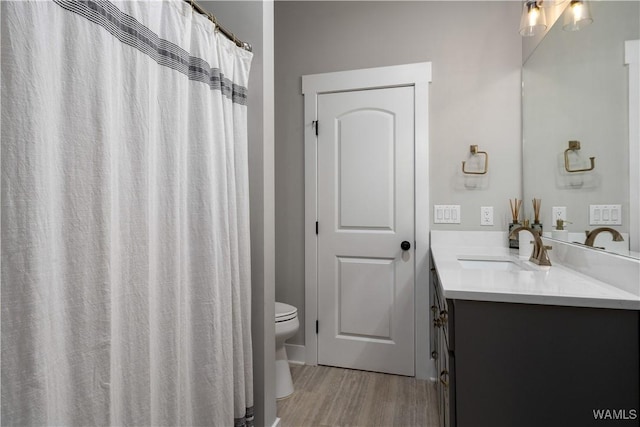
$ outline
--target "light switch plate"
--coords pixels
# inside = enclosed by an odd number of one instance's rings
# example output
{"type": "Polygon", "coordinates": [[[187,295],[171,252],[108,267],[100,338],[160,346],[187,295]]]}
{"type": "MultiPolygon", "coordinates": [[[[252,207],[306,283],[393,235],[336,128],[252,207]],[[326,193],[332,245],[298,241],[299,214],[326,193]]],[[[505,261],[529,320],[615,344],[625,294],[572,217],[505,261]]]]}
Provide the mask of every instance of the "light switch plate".
{"type": "Polygon", "coordinates": [[[621,205],[589,205],[589,225],[622,225],[621,210],[621,205]]]}
{"type": "Polygon", "coordinates": [[[438,223],[459,224],[461,217],[460,205],[434,205],[434,211],[433,213],[434,223],[438,223]]]}
{"type": "Polygon", "coordinates": [[[480,210],[481,214],[480,223],[481,226],[490,226],[494,225],[493,210],[493,206],[488,206],[490,207],[481,207],[480,210]]]}

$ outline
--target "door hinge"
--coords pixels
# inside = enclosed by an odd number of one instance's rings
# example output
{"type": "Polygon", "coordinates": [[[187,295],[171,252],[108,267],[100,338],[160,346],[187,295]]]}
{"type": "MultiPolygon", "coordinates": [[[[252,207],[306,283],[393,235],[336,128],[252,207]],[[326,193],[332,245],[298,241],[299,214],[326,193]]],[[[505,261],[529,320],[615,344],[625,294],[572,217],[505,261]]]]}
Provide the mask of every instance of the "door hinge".
{"type": "Polygon", "coordinates": [[[318,235],[319,225],[318,226],[318,221],[316,221],[315,226],[315,231],[316,235],[318,235]]]}
{"type": "Polygon", "coordinates": [[[318,122],[319,121],[315,120],[313,121],[312,122],[313,127],[314,125],[315,131],[315,135],[318,136],[318,122]]]}
{"type": "Polygon", "coordinates": [[[316,320],[316,334],[320,333],[319,332],[319,322],[320,321],[316,320]]]}

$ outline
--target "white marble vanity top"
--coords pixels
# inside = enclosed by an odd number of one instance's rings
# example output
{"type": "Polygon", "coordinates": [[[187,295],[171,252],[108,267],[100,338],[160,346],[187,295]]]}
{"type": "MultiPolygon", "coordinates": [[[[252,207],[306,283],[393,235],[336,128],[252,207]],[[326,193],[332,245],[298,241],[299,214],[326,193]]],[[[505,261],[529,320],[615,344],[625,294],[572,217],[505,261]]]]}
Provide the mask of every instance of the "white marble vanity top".
{"type": "Polygon", "coordinates": [[[599,280],[557,263],[550,267],[541,267],[517,256],[517,252],[495,245],[495,240],[487,239],[487,246],[465,239],[455,244],[432,235],[431,251],[445,298],[453,299],[570,306],[604,308],[640,310],[640,296],[616,286],[599,280]],[[464,268],[459,258],[498,258],[513,261],[524,268],[518,271],[504,271],[488,269],[478,269],[464,268]]]}

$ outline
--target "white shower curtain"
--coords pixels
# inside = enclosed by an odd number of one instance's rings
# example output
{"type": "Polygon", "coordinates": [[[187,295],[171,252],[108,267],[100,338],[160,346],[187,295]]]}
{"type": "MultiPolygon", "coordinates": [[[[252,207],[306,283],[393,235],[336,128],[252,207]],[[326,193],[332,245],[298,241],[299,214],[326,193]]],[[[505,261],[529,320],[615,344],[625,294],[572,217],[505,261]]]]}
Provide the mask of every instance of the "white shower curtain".
{"type": "Polygon", "coordinates": [[[2,1],[1,100],[1,282],[1,425],[129,426],[251,425],[253,400],[250,328],[250,260],[246,116],[247,84],[251,56],[214,30],[213,24],[182,1],[2,1]]]}

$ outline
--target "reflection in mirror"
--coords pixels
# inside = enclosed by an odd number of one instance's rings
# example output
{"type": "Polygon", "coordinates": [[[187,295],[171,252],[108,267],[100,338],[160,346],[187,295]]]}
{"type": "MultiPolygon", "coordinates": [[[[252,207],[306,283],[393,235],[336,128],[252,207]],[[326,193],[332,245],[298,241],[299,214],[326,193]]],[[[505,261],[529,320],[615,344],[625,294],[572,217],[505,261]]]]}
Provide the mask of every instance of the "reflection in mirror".
{"type": "Polygon", "coordinates": [[[598,1],[590,3],[593,23],[578,31],[562,31],[563,17],[559,18],[523,66],[523,171],[525,218],[533,216],[531,201],[535,198],[542,199],[541,218],[544,234],[550,238],[556,221],[552,216],[552,207],[566,207],[565,233],[554,233],[556,238],[581,243],[585,242],[585,231],[601,227],[609,227],[619,232],[625,241],[613,241],[612,233],[599,233],[592,245],[625,255],[638,256],[638,243],[637,227],[630,227],[630,214],[638,211],[630,206],[630,191],[638,191],[637,185],[630,185],[630,168],[640,168],[639,159],[629,160],[629,68],[625,63],[625,41],[640,39],[640,1],[598,1]],[[606,205],[599,209],[592,205],[606,205]]]}

